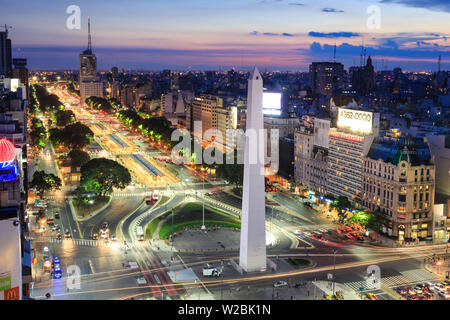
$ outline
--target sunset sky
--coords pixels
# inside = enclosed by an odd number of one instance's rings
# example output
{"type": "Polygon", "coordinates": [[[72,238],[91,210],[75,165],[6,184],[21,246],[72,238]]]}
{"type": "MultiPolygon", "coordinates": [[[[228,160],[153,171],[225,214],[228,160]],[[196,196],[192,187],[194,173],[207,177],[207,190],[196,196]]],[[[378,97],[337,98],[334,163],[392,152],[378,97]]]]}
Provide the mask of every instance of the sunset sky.
{"type": "Polygon", "coordinates": [[[226,69],[233,67],[245,70],[256,64],[263,70],[307,70],[311,61],[332,61],[335,43],[337,47],[337,61],[343,62],[346,68],[359,63],[362,43],[367,47],[367,54],[373,57],[376,70],[380,70],[384,64],[389,69],[398,66],[411,71],[432,71],[437,69],[438,56],[442,54],[442,69],[450,69],[450,0],[347,0],[333,1],[313,0],[129,0],[125,1],[111,0],[70,1],[60,0],[0,0],[0,23],[11,25],[10,35],[14,48],[13,57],[28,57],[30,69],[77,69],[78,55],[87,45],[87,18],[91,17],[94,51],[98,57],[99,69],[108,69],[113,66],[145,70],[157,70],[165,68],[184,70],[226,69]],[[81,30],[66,29],[67,9],[68,5],[78,5],[81,9],[81,30]],[[381,29],[369,29],[365,24],[370,15],[365,12],[370,5],[377,5],[381,10],[381,29]]]}

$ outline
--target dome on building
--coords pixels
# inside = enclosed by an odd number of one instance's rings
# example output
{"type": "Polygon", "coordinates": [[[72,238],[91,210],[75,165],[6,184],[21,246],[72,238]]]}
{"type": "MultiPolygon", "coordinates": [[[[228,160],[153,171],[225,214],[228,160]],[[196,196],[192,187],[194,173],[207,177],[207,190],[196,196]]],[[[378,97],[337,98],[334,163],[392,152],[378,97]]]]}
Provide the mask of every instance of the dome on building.
{"type": "Polygon", "coordinates": [[[4,138],[0,140],[0,163],[11,162],[15,159],[16,155],[16,150],[15,146],[11,141],[4,138]]]}

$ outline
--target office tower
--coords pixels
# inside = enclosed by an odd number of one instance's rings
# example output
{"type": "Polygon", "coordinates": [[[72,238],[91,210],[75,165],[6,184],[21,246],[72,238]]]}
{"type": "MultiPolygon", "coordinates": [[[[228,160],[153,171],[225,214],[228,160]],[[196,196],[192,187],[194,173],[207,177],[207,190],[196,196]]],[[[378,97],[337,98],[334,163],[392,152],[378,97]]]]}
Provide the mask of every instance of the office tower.
{"type": "Polygon", "coordinates": [[[344,89],[344,67],[341,63],[335,62],[313,62],[310,66],[310,84],[313,94],[327,96],[331,96],[335,89],[344,89]]]}
{"type": "MultiPolygon", "coordinates": [[[[265,217],[264,162],[264,141],[250,141],[250,137],[246,136],[244,171],[243,192],[240,249],[240,257],[239,264],[241,268],[247,272],[262,271],[266,271],[266,246],[265,217]]],[[[263,129],[263,82],[262,77],[256,66],[251,73],[248,82],[248,99],[246,129],[248,133],[252,131],[258,135],[263,129]]]]}
{"type": "Polygon", "coordinates": [[[3,76],[2,75],[6,78],[10,78],[12,75],[12,48],[11,41],[8,37],[8,26],[4,25],[5,31],[0,32],[0,76],[3,76]]]}
{"type": "Polygon", "coordinates": [[[27,63],[27,59],[19,58],[15,58],[14,60],[13,58],[13,63],[14,67],[12,71],[12,77],[15,78],[19,79],[21,83],[28,87],[29,81],[29,72],[27,68],[26,69],[27,63]]]}
{"type": "Polygon", "coordinates": [[[80,69],[79,79],[80,85],[80,90],[81,106],[85,103],[86,99],[92,96],[103,97],[103,82],[98,81],[97,74],[97,59],[95,55],[92,50],[92,46],[90,28],[90,18],[88,21],[88,48],[79,55],[80,69]]]}
{"type": "Polygon", "coordinates": [[[337,127],[329,129],[329,139],[327,181],[327,192],[336,197],[341,196],[345,196],[352,202],[360,202],[362,198],[364,157],[366,156],[375,137],[379,135],[379,113],[375,113],[349,109],[339,108],[337,127]]]}

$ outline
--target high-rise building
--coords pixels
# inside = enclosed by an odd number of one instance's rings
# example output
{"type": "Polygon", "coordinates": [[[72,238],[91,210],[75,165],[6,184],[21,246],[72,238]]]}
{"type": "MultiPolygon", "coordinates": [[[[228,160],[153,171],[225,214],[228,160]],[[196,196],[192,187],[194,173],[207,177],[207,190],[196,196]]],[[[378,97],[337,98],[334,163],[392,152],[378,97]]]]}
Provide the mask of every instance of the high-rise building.
{"type": "Polygon", "coordinates": [[[313,62],[310,66],[310,83],[311,89],[313,94],[318,95],[327,96],[331,96],[334,90],[344,88],[344,68],[343,64],[336,62],[313,62]]]}
{"type": "Polygon", "coordinates": [[[366,65],[361,67],[353,67],[351,71],[352,88],[360,95],[367,95],[373,92],[374,86],[375,73],[371,58],[369,55],[366,65]]]}
{"type": "Polygon", "coordinates": [[[0,79],[0,213],[0,250],[4,255],[0,261],[0,299],[19,299],[30,294],[31,272],[31,255],[30,240],[27,240],[28,232],[28,218],[25,214],[28,184],[27,175],[28,169],[26,160],[27,148],[26,138],[27,108],[26,91],[25,86],[20,83],[19,79],[6,79],[0,79]]]}
{"type": "Polygon", "coordinates": [[[383,222],[380,231],[401,241],[431,240],[433,228],[433,209],[435,189],[435,170],[434,159],[430,152],[429,146],[423,139],[406,136],[398,139],[383,139],[375,140],[364,160],[364,177],[362,202],[363,206],[379,215],[383,222]]]}
{"type": "Polygon", "coordinates": [[[6,78],[10,78],[12,75],[12,46],[11,41],[8,37],[8,26],[4,25],[5,31],[0,32],[0,76],[3,76],[2,75],[6,78]]]}
{"type": "Polygon", "coordinates": [[[80,88],[80,92],[81,104],[84,104],[87,98],[91,96],[103,97],[103,82],[98,81],[97,72],[97,59],[95,55],[92,50],[92,46],[90,28],[90,18],[88,24],[88,46],[86,50],[82,52],[79,56],[80,68],[79,78],[80,88]]]}
{"type": "Polygon", "coordinates": [[[358,110],[339,108],[337,123],[337,127],[330,128],[329,135],[328,165],[327,174],[327,192],[335,197],[344,196],[353,202],[360,202],[362,198],[364,157],[366,156],[375,137],[379,135],[379,113],[366,112],[358,110]]]}
{"type": "Polygon", "coordinates": [[[27,59],[21,58],[15,58],[14,60],[13,58],[13,63],[14,67],[12,71],[12,77],[15,78],[19,79],[21,83],[28,87],[29,81],[29,72],[26,66],[27,66],[27,59]]]}

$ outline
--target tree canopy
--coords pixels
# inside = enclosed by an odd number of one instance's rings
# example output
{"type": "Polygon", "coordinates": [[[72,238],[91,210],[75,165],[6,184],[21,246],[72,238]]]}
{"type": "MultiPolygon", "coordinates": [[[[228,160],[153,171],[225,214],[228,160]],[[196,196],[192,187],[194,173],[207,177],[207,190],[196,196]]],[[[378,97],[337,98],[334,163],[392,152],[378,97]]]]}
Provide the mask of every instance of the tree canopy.
{"type": "Polygon", "coordinates": [[[343,196],[339,196],[338,199],[337,199],[330,203],[330,211],[334,209],[338,212],[338,216],[341,223],[342,222],[347,218],[347,210],[351,208],[351,204],[347,197],[343,196]]]}
{"type": "Polygon", "coordinates": [[[57,110],[55,114],[56,121],[56,125],[60,127],[64,127],[76,121],[75,114],[70,110],[57,110]]]}
{"type": "Polygon", "coordinates": [[[53,128],[49,130],[50,139],[53,144],[62,144],[66,147],[70,149],[81,149],[90,144],[93,140],[94,134],[89,127],[79,122],[77,122],[67,126],[62,129],[53,128]]]}
{"type": "Polygon", "coordinates": [[[104,196],[113,192],[113,188],[123,189],[131,183],[131,176],[127,168],[126,168],[117,162],[106,158],[97,158],[89,161],[81,167],[81,178],[80,185],[85,191],[94,193],[98,196],[104,196]]]}
{"type": "Polygon", "coordinates": [[[90,158],[89,154],[87,152],[77,149],[73,149],[75,150],[71,150],[68,154],[69,159],[70,157],[71,165],[74,167],[80,167],[89,162],[90,158]]]}
{"type": "Polygon", "coordinates": [[[61,183],[61,179],[58,177],[52,174],[47,173],[44,171],[37,171],[33,174],[33,178],[30,184],[30,188],[35,188],[40,195],[41,195],[45,192],[60,189],[62,185],[61,183]]]}

